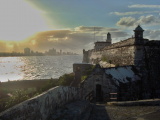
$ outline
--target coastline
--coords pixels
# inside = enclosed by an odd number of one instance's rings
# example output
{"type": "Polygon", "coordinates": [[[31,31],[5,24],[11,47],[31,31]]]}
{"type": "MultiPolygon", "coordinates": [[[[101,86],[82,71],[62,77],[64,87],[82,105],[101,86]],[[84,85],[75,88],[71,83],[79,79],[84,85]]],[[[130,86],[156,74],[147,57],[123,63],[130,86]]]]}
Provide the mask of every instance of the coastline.
{"type": "MultiPolygon", "coordinates": [[[[17,55],[13,56],[15,55],[9,56],[11,55],[7,56],[8,55],[4,56],[0,56],[1,57],[17,57],[30,56],[28,57],[35,56],[70,56],[68,55],[17,55]]],[[[77,55],[81,55],[79,54],[74,54],[77,55]]],[[[74,56],[73,54],[72,56],[74,56]]]]}

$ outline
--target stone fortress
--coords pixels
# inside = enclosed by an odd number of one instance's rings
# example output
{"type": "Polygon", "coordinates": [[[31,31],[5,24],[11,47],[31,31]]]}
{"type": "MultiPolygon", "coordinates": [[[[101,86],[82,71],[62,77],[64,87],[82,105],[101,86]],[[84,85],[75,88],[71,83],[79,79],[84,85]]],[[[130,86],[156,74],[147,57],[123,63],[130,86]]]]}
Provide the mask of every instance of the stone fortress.
{"type": "Polygon", "coordinates": [[[109,33],[107,34],[107,38],[106,42],[98,42],[100,41],[95,42],[95,44],[94,49],[90,50],[87,51],[83,50],[83,63],[90,63],[94,64],[100,60],[101,60],[102,56],[106,57],[107,59],[112,61],[113,64],[118,64],[122,66],[123,65],[138,65],[138,64],[141,60],[140,56],[143,57],[142,53],[144,52],[142,51],[144,46],[149,46],[154,44],[159,45],[160,43],[159,41],[153,41],[155,40],[149,41],[148,39],[144,39],[143,37],[143,33],[144,31],[139,25],[132,31],[134,31],[135,37],[132,36],[132,37],[122,41],[112,44],[111,43],[111,34],[109,33]]]}
{"type": "Polygon", "coordinates": [[[87,51],[83,50],[83,59],[82,64],[74,64],[73,67],[77,67],[82,68],[81,72],[83,72],[84,68],[83,66],[89,66],[92,64],[97,64],[96,67],[88,77],[81,83],[81,87],[86,91],[85,94],[86,95],[93,91],[94,99],[95,97],[98,101],[107,100],[112,96],[118,100],[130,100],[156,98],[160,97],[160,77],[159,73],[160,69],[160,40],[151,40],[143,38],[143,33],[144,31],[139,24],[134,30],[134,37],[129,38],[125,40],[112,44],[111,43],[112,39],[110,33],[107,34],[107,41],[99,41],[95,42],[94,49],[87,51]],[[107,61],[101,61],[105,57],[107,61]],[[119,67],[115,67],[116,64],[119,67]]]}

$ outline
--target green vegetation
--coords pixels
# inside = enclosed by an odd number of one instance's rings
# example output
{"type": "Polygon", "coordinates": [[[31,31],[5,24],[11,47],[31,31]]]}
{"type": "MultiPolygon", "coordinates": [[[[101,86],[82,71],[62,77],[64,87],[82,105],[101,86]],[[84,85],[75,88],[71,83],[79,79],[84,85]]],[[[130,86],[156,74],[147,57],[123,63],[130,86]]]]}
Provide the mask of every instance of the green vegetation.
{"type": "Polygon", "coordinates": [[[7,89],[3,88],[3,89],[1,88],[0,90],[4,93],[11,93],[13,96],[8,99],[7,101],[4,109],[0,109],[0,112],[22,102],[28,99],[36,96],[50,89],[50,88],[54,88],[52,87],[63,85],[61,86],[66,86],[70,85],[70,84],[73,80],[74,79],[74,75],[69,74],[65,74],[61,76],[60,77],[58,81],[59,82],[55,82],[52,78],[42,87],[41,88],[39,91],[37,90],[34,92],[29,93],[28,91],[20,90],[22,89],[15,90],[7,89]]]}
{"type": "Polygon", "coordinates": [[[82,73],[81,80],[82,81],[87,78],[88,75],[92,72],[96,65],[91,66],[89,69],[88,69],[82,73]]]}
{"type": "Polygon", "coordinates": [[[9,98],[10,99],[6,102],[5,109],[7,109],[17,104],[26,100],[30,98],[31,94],[32,93],[29,93],[26,91],[19,89],[17,90],[13,90],[12,92],[13,96],[9,98]]]}
{"type": "Polygon", "coordinates": [[[103,55],[102,60],[102,61],[106,61],[107,62],[106,56],[105,58],[103,55]]]}
{"type": "Polygon", "coordinates": [[[87,78],[87,75],[82,75],[81,77],[81,81],[82,81],[87,78]]]}
{"type": "Polygon", "coordinates": [[[116,64],[115,67],[119,67],[119,64],[116,64]]]}
{"type": "Polygon", "coordinates": [[[15,92],[11,89],[5,88],[0,88],[0,91],[5,94],[15,92]]]}
{"type": "Polygon", "coordinates": [[[69,86],[72,81],[73,81],[74,77],[74,75],[69,74],[65,74],[61,76],[60,75],[58,82],[53,81],[53,79],[50,79],[47,83],[47,84],[42,87],[39,92],[41,94],[43,92],[48,90],[53,87],[58,86],[69,86]]]}
{"type": "Polygon", "coordinates": [[[74,77],[74,75],[66,74],[65,74],[59,78],[58,85],[67,86],[69,86],[72,81],[73,81],[74,77]]]}

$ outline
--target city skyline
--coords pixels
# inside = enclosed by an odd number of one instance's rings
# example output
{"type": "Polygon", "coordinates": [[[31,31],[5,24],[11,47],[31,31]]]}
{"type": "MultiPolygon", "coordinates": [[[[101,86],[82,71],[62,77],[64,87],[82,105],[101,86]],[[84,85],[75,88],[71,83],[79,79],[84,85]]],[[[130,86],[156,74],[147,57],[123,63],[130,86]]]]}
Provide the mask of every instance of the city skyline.
{"type": "Polygon", "coordinates": [[[0,56],[46,56],[50,55],[48,56],[61,55],[79,55],[76,53],[65,51],[64,53],[62,49],[55,51],[57,50],[53,48],[48,50],[48,51],[43,52],[35,51],[34,51],[27,47],[28,48],[24,48],[24,52],[13,52],[15,51],[9,52],[0,52],[0,56]]]}
{"type": "Polygon", "coordinates": [[[90,1],[82,0],[81,1],[67,0],[68,1],[63,0],[57,1],[45,0],[6,0],[0,2],[0,11],[1,19],[0,26],[1,24],[0,33],[0,52],[23,52],[23,48],[28,46],[34,51],[39,50],[37,51],[43,52],[49,49],[55,48],[56,49],[63,49],[66,51],[74,51],[79,54],[82,54],[82,49],[91,49],[95,41],[99,40],[101,41],[105,41],[108,32],[110,32],[112,36],[112,42],[115,43],[121,40],[131,37],[133,34],[131,30],[139,24],[145,29],[144,36],[150,40],[154,39],[159,40],[160,38],[160,31],[159,27],[160,19],[160,6],[158,0],[152,1],[146,0],[137,1],[139,0],[122,0],[118,4],[113,1],[101,0],[94,0],[90,1]],[[95,38],[94,35],[94,30],[95,32],[95,38]]]}

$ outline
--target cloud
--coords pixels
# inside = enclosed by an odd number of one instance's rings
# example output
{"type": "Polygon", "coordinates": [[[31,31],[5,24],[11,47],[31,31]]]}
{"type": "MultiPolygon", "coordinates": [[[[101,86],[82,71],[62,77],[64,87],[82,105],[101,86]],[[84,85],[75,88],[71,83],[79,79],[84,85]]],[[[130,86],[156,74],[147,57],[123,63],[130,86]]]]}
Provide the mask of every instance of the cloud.
{"type": "Polygon", "coordinates": [[[122,17],[124,18],[120,18],[120,20],[115,24],[118,26],[122,26],[127,27],[132,26],[136,23],[136,19],[132,17],[122,17]]]}
{"type": "Polygon", "coordinates": [[[0,41],[0,50],[1,52],[5,52],[6,50],[6,43],[4,41],[0,41]]]}
{"type": "Polygon", "coordinates": [[[131,15],[138,14],[151,13],[160,12],[160,11],[135,11],[133,12],[112,12],[109,14],[113,14],[121,16],[124,15],[131,15]]]}
{"type": "Polygon", "coordinates": [[[56,38],[62,38],[66,36],[66,35],[71,33],[71,31],[69,30],[53,30],[51,31],[39,32],[37,35],[37,37],[45,37],[54,36],[56,38]]]}
{"type": "Polygon", "coordinates": [[[126,17],[120,18],[120,20],[115,24],[118,26],[129,27],[133,26],[137,26],[138,24],[143,25],[159,25],[160,23],[160,18],[158,17],[156,17],[152,15],[147,15],[149,16],[144,16],[138,17],[140,18],[136,20],[135,18],[131,17],[126,17]]]}
{"type": "Polygon", "coordinates": [[[112,28],[100,27],[96,27],[92,26],[90,27],[82,26],[78,26],[80,27],[77,27],[76,26],[75,31],[84,32],[94,32],[94,30],[97,31],[107,31],[105,32],[109,31],[107,32],[112,31],[120,31],[123,29],[121,28],[112,28]]]}
{"type": "Polygon", "coordinates": [[[138,4],[129,6],[127,7],[131,8],[160,8],[160,5],[149,5],[141,4],[138,4]]]}
{"type": "Polygon", "coordinates": [[[117,38],[118,37],[122,39],[121,37],[128,37],[130,35],[128,33],[124,32],[110,32],[112,37],[113,38],[117,38]]]}
{"type": "MultiPolygon", "coordinates": [[[[23,52],[24,50],[24,48],[28,47],[32,50],[35,51],[44,52],[49,50],[50,49],[54,48],[58,50],[58,52],[61,48],[63,50],[61,51],[70,52],[82,53],[82,49],[87,49],[85,50],[92,49],[93,49],[94,35],[90,33],[93,32],[93,27],[82,26],[76,27],[75,30],[57,30],[45,31],[37,33],[27,38],[27,40],[19,42],[11,41],[6,44],[5,42],[0,43],[1,44],[0,47],[4,50],[7,52],[13,52],[11,51],[19,52],[23,52]],[[2,45],[5,47],[1,47],[2,45]]],[[[97,33],[95,38],[96,42],[97,40],[101,41],[102,40],[101,38],[103,37],[99,37],[100,32],[101,32],[103,36],[105,33],[105,39],[102,39],[105,41],[107,32],[110,32],[113,39],[115,38],[119,38],[128,36],[129,35],[125,32],[123,32],[123,29],[117,28],[95,27],[95,28],[103,31],[97,31],[97,33]]]]}
{"type": "Polygon", "coordinates": [[[144,31],[144,38],[147,38],[151,40],[160,40],[160,36],[159,32],[160,34],[160,29],[156,30],[152,30],[148,29],[144,31]]]}
{"type": "Polygon", "coordinates": [[[137,22],[137,23],[144,24],[150,24],[155,25],[160,23],[160,21],[159,17],[156,17],[152,15],[147,15],[149,16],[144,17],[146,16],[141,16],[137,22]]]}

